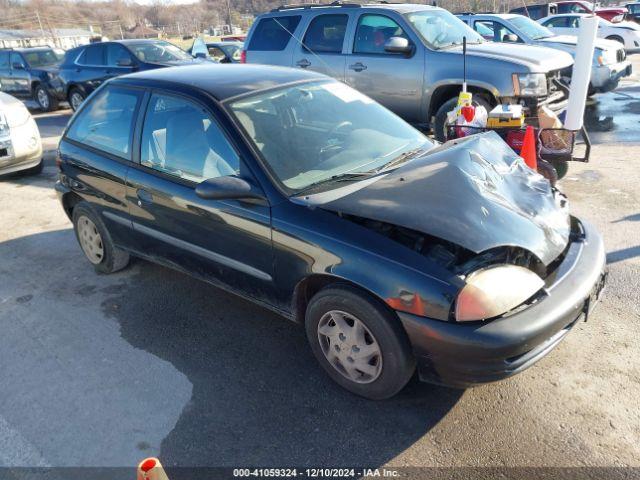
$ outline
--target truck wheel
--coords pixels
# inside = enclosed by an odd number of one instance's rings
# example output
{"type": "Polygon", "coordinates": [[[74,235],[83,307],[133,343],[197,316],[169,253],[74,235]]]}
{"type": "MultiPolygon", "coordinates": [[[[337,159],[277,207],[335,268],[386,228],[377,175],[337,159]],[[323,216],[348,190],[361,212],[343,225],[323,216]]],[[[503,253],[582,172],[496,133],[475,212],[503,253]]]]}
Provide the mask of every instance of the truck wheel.
{"type": "Polygon", "coordinates": [[[37,103],[39,107],[42,111],[47,112],[55,110],[58,108],[58,101],[52,96],[49,93],[43,86],[39,85],[34,89],[34,96],[37,103]]]}
{"type": "Polygon", "coordinates": [[[406,385],[415,370],[415,362],[407,336],[397,318],[380,303],[353,288],[346,286],[330,286],[317,293],[311,300],[306,311],[305,322],[306,334],[312,350],[317,360],[332,379],[344,388],[355,394],[371,399],[379,400],[392,397],[406,385]]]}
{"type": "MultiPolygon", "coordinates": [[[[433,130],[435,137],[438,141],[443,142],[447,140],[447,113],[453,110],[457,105],[458,97],[454,97],[443,103],[437,111],[434,120],[433,130]]],[[[482,106],[489,112],[492,108],[489,102],[482,96],[474,94],[473,97],[473,105],[477,107],[482,106]]]]}
{"type": "Polygon", "coordinates": [[[76,88],[72,88],[69,93],[68,100],[72,110],[76,111],[78,109],[85,99],[85,97],[80,90],[76,88]]]}

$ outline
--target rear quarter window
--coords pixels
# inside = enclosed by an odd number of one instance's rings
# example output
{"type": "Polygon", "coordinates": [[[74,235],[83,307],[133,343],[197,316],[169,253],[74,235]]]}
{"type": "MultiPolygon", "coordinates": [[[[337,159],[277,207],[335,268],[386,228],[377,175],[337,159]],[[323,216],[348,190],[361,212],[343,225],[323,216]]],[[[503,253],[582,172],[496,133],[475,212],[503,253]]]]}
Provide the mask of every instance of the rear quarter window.
{"type": "Polygon", "coordinates": [[[281,17],[271,17],[261,19],[255,29],[247,50],[262,51],[279,51],[284,50],[298,25],[302,16],[283,16],[281,17]]]}
{"type": "Polygon", "coordinates": [[[107,86],[95,95],[82,109],[74,120],[65,137],[69,139],[120,157],[129,160],[131,159],[131,141],[135,115],[141,96],[140,92],[119,87],[107,86]]]}

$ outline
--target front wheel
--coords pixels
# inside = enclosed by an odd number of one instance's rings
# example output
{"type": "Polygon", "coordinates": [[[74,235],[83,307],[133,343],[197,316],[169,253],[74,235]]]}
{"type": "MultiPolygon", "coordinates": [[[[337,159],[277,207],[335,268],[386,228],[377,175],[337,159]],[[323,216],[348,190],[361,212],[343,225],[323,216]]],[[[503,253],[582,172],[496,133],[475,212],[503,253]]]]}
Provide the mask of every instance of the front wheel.
{"type": "Polygon", "coordinates": [[[415,362],[407,336],[396,317],[380,303],[352,288],[345,286],[324,288],[311,299],[306,312],[305,324],[307,337],[314,355],[323,368],[334,381],[351,392],[364,397],[375,400],[390,398],[401,390],[410,379],[415,369],[415,362]]]}
{"type": "Polygon", "coordinates": [[[35,99],[39,107],[42,111],[47,112],[55,110],[58,108],[58,103],[56,99],[42,86],[38,85],[34,92],[35,99]]]}
{"type": "Polygon", "coordinates": [[[72,109],[75,111],[78,109],[85,99],[85,97],[83,93],[78,89],[74,88],[70,91],[69,96],[69,103],[72,109]]]}
{"type": "MultiPolygon", "coordinates": [[[[447,129],[447,113],[457,108],[458,97],[454,97],[442,104],[437,111],[435,116],[433,128],[434,134],[436,139],[441,142],[448,140],[447,129]]],[[[483,106],[488,113],[492,108],[489,102],[479,95],[475,94],[474,93],[472,102],[475,107],[483,106]]]]}

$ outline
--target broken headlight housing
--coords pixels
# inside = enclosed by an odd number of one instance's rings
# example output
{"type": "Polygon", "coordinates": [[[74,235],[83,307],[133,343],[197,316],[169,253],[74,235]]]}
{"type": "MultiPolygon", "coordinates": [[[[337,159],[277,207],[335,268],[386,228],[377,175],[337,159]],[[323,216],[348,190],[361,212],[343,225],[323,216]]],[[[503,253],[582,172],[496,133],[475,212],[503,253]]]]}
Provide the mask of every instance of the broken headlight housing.
{"type": "Polygon", "coordinates": [[[515,265],[501,264],[480,269],[468,275],[465,280],[466,284],[457,296],[455,307],[455,319],[459,322],[486,320],[503,314],[517,307],[536,294],[544,286],[544,281],[536,274],[527,268],[515,265]]]}
{"type": "Polygon", "coordinates": [[[514,73],[512,76],[513,85],[515,96],[525,96],[523,97],[533,96],[537,97],[547,95],[547,81],[545,73],[514,73]]]}

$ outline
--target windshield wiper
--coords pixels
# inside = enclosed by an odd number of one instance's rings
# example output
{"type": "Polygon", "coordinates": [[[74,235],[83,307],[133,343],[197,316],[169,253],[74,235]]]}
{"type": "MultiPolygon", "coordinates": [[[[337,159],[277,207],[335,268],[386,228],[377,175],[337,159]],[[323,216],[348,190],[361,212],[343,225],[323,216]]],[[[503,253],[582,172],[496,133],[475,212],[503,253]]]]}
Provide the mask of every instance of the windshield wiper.
{"type": "Polygon", "coordinates": [[[405,152],[373,171],[376,173],[386,171],[394,167],[407,161],[416,156],[424,150],[423,146],[415,149],[405,152]]]}
{"type": "Polygon", "coordinates": [[[367,172],[347,172],[339,174],[334,175],[328,178],[323,179],[312,183],[297,191],[294,195],[300,195],[308,192],[323,184],[330,183],[335,183],[348,181],[352,181],[363,178],[372,176],[376,171],[369,171],[367,172]]]}

